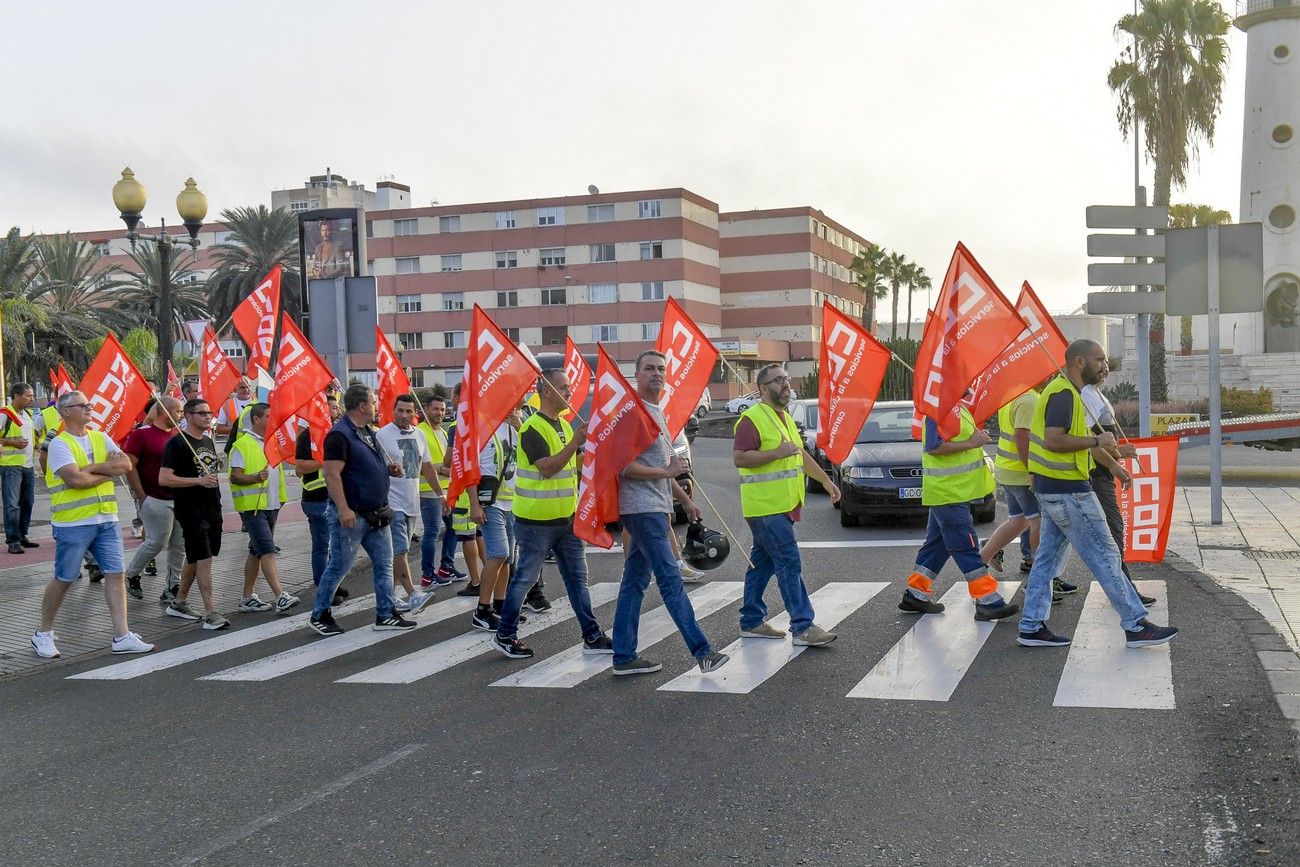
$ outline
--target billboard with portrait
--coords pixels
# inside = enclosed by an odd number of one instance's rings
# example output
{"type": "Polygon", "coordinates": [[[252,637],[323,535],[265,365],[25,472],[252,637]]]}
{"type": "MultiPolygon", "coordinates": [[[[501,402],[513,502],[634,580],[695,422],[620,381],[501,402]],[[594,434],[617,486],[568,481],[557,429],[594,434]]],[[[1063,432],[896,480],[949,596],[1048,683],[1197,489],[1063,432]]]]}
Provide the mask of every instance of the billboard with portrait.
{"type": "Polygon", "coordinates": [[[356,265],[357,260],[355,234],[357,222],[354,215],[335,217],[322,217],[314,219],[303,219],[301,225],[303,247],[306,263],[306,275],[308,279],[328,279],[357,276],[356,265]]]}

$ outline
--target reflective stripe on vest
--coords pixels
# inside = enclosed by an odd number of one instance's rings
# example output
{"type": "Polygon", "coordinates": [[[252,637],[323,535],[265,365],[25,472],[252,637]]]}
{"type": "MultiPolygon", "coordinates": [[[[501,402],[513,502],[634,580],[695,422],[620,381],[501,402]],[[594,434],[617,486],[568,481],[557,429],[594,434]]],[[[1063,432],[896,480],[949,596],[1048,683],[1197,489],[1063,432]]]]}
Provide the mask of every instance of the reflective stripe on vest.
{"type": "MultiPolygon", "coordinates": [[[[246,485],[236,484],[233,480],[233,466],[232,469],[231,494],[236,512],[245,512],[266,509],[269,503],[269,480],[246,485]]],[[[264,453],[262,442],[251,434],[245,433],[236,440],[232,449],[244,458],[242,472],[246,475],[255,475],[268,467],[268,462],[264,453]]],[[[287,499],[287,487],[283,471],[278,471],[278,489],[280,505],[284,505],[287,499]]]]}
{"type": "Polygon", "coordinates": [[[43,441],[47,446],[60,433],[61,420],[56,407],[50,406],[42,410],[40,415],[43,420],[43,441]]]}
{"type": "Polygon", "coordinates": [[[515,496],[513,502],[513,511],[517,518],[538,521],[554,520],[574,516],[577,503],[577,466],[578,454],[576,450],[564,467],[553,476],[545,479],[535,464],[531,463],[522,447],[523,436],[530,430],[536,430],[545,440],[550,455],[558,454],[573,437],[572,425],[562,419],[558,420],[564,436],[538,411],[523,423],[519,432],[520,444],[516,449],[515,496]]]}
{"type": "MultiPolygon", "coordinates": [[[[923,451],[922,458],[922,503],[927,506],[971,502],[982,498],[994,490],[995,484],[982,447],[975,446],[951,454],[938,456],[923,451]]],[[[972,438],[977,428],[969,410],[963,406],[959,412],[960,426],[958,435],[948,442],[958,443],[972,438]]]]}
{"type": "MultiPolygon", "coordinates": [[[[94,517],[100,514],[117,514],[118,510],[113,480],[108,479],[92,488],[71,488],[51,470],[52,465],[47,465],[46,480],[51,496],[51,523],[69,523],[94,517]]],[[[101,463],[107,460],[107,438],[102,432],[91,430],[87,432],[91,445],[91,458],[86,455],[77,439],[67,432],[59,434],[56,438],[66,442],[78,468],[82,468],[92,463],[101,463]]]]}
{"type": "MultiPolygon", "coordinates": [[[[755,468],[739,468],[742,511],[745,518],[789,513],[803,503],[805,488],[802,469],[803,456],[802,449],[791,456],[774,460],[755,468]]],[[[759,451],[771,451],[784,441],[801,444],[801,437],[794,421],[786,412],[779,417],[769,404],[761,402],[750,407],[742,414],[741,419],[748,418],[759,434],[759,451]]]]}
{"type": "MultiPolygon", "coordinates": [[[[10,466],[25,467],[27,463],[27,449],[5,446],[0,454],[0,466],[10,466]]],[[[15,416],[21,418],[25,415],[29,423],[33,420],[30,414],[15,409],[12,405],[4,407],[15,416]]],[[[9,429],[15,426],[13,422],[6,419],[4,433],[6,437],[14,436],[9,429]]],[[[23,436],[22,430],[20,426],[16,436],[23,436]]],[[[30,446],[32,441],[28,437],[30,446]]]]}
{"type": "Polygon", "coordinates": [[[1054,395],[1063,392],[1072,394],[1073,408],[1069,435],[1084,438],[1091,436],[1086,419],[1086,413],[1080,394],[1066,378],[1058,376],[1041,393],[1036,404],[1032,423],[1029,450],[1029,471],[1034,474],[1063,480],[1078,481],[1087,481],[1094,462],[1088,449],[1065,453],[1051,451],[1045,447],[1046,423],[1046,410],[1049,399],[1054,395]]]}
{"type": "MultiPolygon", "coordinates": [[[[435,468],[440,468],[445,457],[447,444],[445,431],[439,426],[436,431],[426,422],[422,422],[416,426],[424,435],[430,454],[430,460],[435,468]]],[[[431,499],[434,492],[432,487],[422,474],[418,490],[422,496],[428,495],[431,499]]],[[[439,482],[444,495],[450,480],[446,477],[440,477],[439,482]]]]}

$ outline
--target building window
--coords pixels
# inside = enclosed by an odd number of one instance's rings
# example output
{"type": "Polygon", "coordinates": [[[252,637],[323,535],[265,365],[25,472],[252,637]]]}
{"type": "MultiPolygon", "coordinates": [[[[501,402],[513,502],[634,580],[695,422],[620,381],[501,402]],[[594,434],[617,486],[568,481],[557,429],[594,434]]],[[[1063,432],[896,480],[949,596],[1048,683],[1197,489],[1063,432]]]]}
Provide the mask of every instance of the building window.
{"type": "Polygon", "coordinates": [[[404,218],[402,219],[395,219],[393,223],[393,232],[394,236],[413,236],[418,234],[418,219],[412,218],[404,218]]]}
{"type": "Polygon", "coordinates": [[[606,204],[602,205],[588,205],[588,223],[610,222],[614,220],[614,208],[613,204],[606,204]]]}
{"type": "Polygon", "coordinates": [[[409,377],[412,388],[421,388],[425,387],[426,381],[426,371],[421,368],[417,368],[410,371],[409,377]]]}
{"type": "Polygon", "coordinates": [[[665,299],[665,291],[663,281],[641,282],[641,301],[660,301],[665,299]]]}
{"type": "Polygon", "coordinates": [[[606,343],[611,342],[618,342],[619,338],[619,327],[616,323],[611,325],[592,325],[592,340],[596,342],[606,343]]]}
{"type": "Polygon", "coordinates": [[[591,263],[610,262],[615,261],[615,244],[596,244],[590,246],[590,259],[591,263]]]}
{"type": "Polygon", "coordinates": [[[111,251],[111,242],[107,241],[104,241],[95,243],[93,251],[95,256],[101,257],[110,255],[111,251]]]}
{"type": "Polygon", "coordinates": [[[496,294],[497,300],[496,305],[498,308],[517,307],[519,304],[518,290],[507,290],[505,291],[498,291],[496,294]]]}
{"type": "Polygon", "coordinates": [[[660,332],[661,323],[655,322],[651,323],[641,323],[641,338],[646,341],[657,340],[660,332]]]}
{"type": "Polygon", "coordinates": [[[420,273],[420,266],[419,257],[399,257],[395,259],[396,273],[400,275],[420,273]]]}
{"type": "Polygon", "coordinates": [[[567,334],[567,327],[562,325],[560,326],[542,326],[542,345],[564,345],[567,334]]]}
{"type": "Polygon", "coordinates": [[[516,211],[495,212],[495,229],[504,229],[515,228],[517,224],[516,211]]]}
{"type": "Polygon", "coordinates": [[[565,225],[565,213],[563,207],[547,207],[537,209],[538,226],[557,225],[565,225]]]}
{"type": "Polygon", "coordinates": [[[439,218],[439,233],[460,232],[460,216],[444,216],[439,218]]]}
{"type": "Polygon", "coordinates": [[[463,368],[446,369],[443,373],[445,386],[450,389],[460,384],[463,380],[464,371],[463,368]]]}
{"type": "Polygon", "coordinates": [[[640,260],[663,259],[663,246],[662,242],[656,242],[642,242],[640,245],[640,260]]]}
{"type": "Polygon", "coordinates": [[[566,287],[544,287],[541,291],[541,302],[543,306],[550,306],[563,305],[567,303],[567,298],[566,287]]]}
{"type": "Polygon", "coordinates": [[[647,200],[638,202],[638,217],[642,219],[653,218],[657,218],[661,216],[661,200],[647,200]]]}
{"type": "Polygon", "coordinates": [[[456,292],[452,293],[442,293],[442,310],[449,311],[463,310],[465,305],[464,296],[464,292],[456,292]]]}
{"type": "Polygon", "coordinates": [[[422,311],[422,296],[417,294],[410,295],[397,295],[397,308],[399,313],[417,313],[422,311]]]}
{"type": "Polygon", "coordinates": [[[516,268],[518,263],[517,251],[500,251],[495,253],[497,268],[516,268]]]}
{"type": "Polygon", "coordinates": [[[366,238],[374,238],[373,229],[373,221],[369,220],[366,220],[366,238]]]}
{"type": "Polygon", "coordinates": [[[236,359],[243,358],[245,354],[244,348],[241,344],[234,346],[223,346],[223,351],[227,357],[236,359]]]}
{"type": "Polygon", "coordinates": [[[466,331],[448,331],[443,333],[443,347],[447,349],[463,349],[466,345],[466,331]]]}
{"type": "Polygon", "coordinates": [[[290,212],[300,212],[309,210],[311,202],[304,200],[302,201],[292,201],[290,204],[290,212]]]}
{"type": "Polygon", "coordinates": [[[440,256],[440,266],[442,272],[458,272],[462,270],[462,258],[461,254],[449,254],[440,256]]]}
{"type": "Polygon", "coordinates": [[[599,304],[614,303],[618,301],[618,287],[616,283],[601,283],[589,285],[589,302],[592,304],[599,304]]]}
{"type": "Polygon", "coordinates": [[[404,347],[405,350],[420,350],[424,348],[423,343],[423,332],[399,332],[397,336],[400,345],[398,348],[404,347]]]}
{"type": "Polygon", "coordinates": [[[511,328],[507,327],[504,330],[507,337],[517,345],[520,341],[520,328],[511,328]]]}
{"type": "Polygon", "coordinates": [[[539,264],[543,266],[560,265],[566,264],[566,257],[565,248],[560,247],[558,248],[542,248],[539,252],[539,264]]]}

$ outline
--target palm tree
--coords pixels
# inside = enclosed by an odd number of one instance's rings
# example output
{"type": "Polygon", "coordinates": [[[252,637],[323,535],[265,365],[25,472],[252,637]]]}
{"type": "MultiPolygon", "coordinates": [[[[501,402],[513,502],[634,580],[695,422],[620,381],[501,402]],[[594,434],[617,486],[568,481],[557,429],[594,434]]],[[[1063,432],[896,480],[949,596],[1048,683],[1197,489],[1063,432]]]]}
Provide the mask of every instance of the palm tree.
{"type": "MultiPolygon", "coordinates": [[[[1231,22],[1216,0],[1145,0],[1139,13],[1122,16],[1115,29],[1132,37],[1137,56],[1126,51],[1109,71],[1107,82],[1118,98],[1117,119],[1126,136],[1138,120],[1145,125],[1144,145],[1155,169],[1153,205],[1168,205],[1172,186],[1184,187],[1188,165],[1196,154],[1200,137],[1212,144],[1221,101],[1229,50],[1225,38],[1231,22]]],[[[1166,400],[1167,391],[1164,368],[1164,315],[1154,314],[1150,326],[1152,400],[1166,400]]]]}
{"type": "Polygon", "coordinates": [[[875,244],[869,244],[855,256],[851,263],[850,268],[854,276],[854,282],[864,293],[863,325],[870,331],[874,330],[876,301],[884,297],[889,290],[884,280],[883,264],[887,254],[883,248],[875,244]]]}
{"type": "Polygon", "coordinates": [[[47,236],[36,239],[33,246],[36,269],[28,290],[28,298],[42,307],[46,314],[46,322],[37,328],[37,348],[33,359],[38,368],[64,362],[83,370],[91,358],[89,343],[110,329],[121,333],[135,322],[135,314],[130,308],[114,303],[113,293],[118,284],[119,267],[105,263],[90,244],[66,234],[58,236],[47,236]]]}
{"type": "Polygon", "coordinates": [[[14,226],[0,241],[0,319],[4,349],[3,363],[11,378],[22,369],[21,362],[29,353],[29,336],[45,323],[45,311],[28,297],[28,289],[35,270],[33,236],[23,234],[14,226]]]}
{"type": "MultiPolygon", "coordinates": [[[[126,273],[127,279],[117,287],[115,294],[119,303],[134,312],[133,325],[157,331],[160,312],[162,273],[162,259],[157,244],[147,244],[129,252],[135,268],[126,273]]],[[[206,290],[194,267],[198,260],[193,252],[173,248],[170,264],[170,284],[172,292],[173,321],[172,328],[174,335],[181,335],[182,339],[190,339],[182,324],[188,320],[207,319],[209,315],[206,290]]]]}
{"type": "Polygon", "coordinates": [[[263,205],[224,210],[220,216],[231,232],[228,239],[214,248],[218,267],[207,282],[210,314],[218,324],[226,322],[238,304],[254,290],[258,282],[277,264],[282,265],[281,298],[283,308],[296,318],[300,316],[302,285],[300,266],[297,216],[284,209],[271,210],[263,205]]]}
{"type": "Polygon", "coordinates": [[[912,297],[914,293],[921,291],[929,291],[932,285],[931,279],[923,267],[916,265],[912,278],[908,284],[909,288],[907,312],[908,336],[911,340],[912,306],[912,297]]]}
{"type": "Polygon", "coordinates": [[[892,305],[891,328],[891,342],[896,340],[897,334],[898,305],[901,287],[907,281],[912,263],[900,252],[895,251],[887,254],[882,263],[883,277],[888,281],[890,288],[892,305]]]}
{"type": "MultiPolygon", "coordinates": [[[[1181,203],[1169,205],[1169,228],[1188,228],[1213,225],[1221,225],[1230,223],[1232,219],[1231,214],[1225,210],[1216,209],[1209,205],[1181,203]]],[[[1180,317],[1180,348],[1183,354],[1190,354],[1193,345],[1191,316],[1184,315],[1180,317]]]]}

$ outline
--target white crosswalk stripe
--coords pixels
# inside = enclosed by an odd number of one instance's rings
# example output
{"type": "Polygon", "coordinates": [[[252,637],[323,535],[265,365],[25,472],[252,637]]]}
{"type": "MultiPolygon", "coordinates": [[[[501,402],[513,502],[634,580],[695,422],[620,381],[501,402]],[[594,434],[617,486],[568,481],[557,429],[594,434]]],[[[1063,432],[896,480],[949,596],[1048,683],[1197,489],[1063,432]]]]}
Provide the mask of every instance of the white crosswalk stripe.
{"type": "MultiPolygon", "coordinates": [[[[1173,709],[1175,705],[1170,644],[1138,649],[1127,649],[1117,614],[1098,583],[1093,582],[1089,587],[1054,699],[1053,706],[1158,709],[1173,709]]],[[[1165,582],[1154,580],[1135,581],[1139,591],[1167,601],[1165,582]]]]}
{"type": "MultiPolygon", "coordinates": [[[[341,683],[380,683],[409,684],[447,669],[467,660],[492,651],[490,645],[493,633],[476,631],[454,637],[337,681],[341,683]]],[[[566,597],[554,602],[551,610],[537,615],[530,615],[527,623],[520,626],[517,633],[520,638],[543,630],[575,616],[566,597]]],[[[616,598],[618,586],[617,582],[602,582],[590,586],[590,595],[593,608],[616,598]]]]}
{"type": "MultiPolygon", "coordinates": [[[[808,648],[793,645],[791,637],[788,633],[783,640],[742,638],[723,649],[732,658],[718,671],[707,675],[694,668],[662,686],[658,690],[670,691],[748,694],[808,648]]],[[[831,629],[889,585],[882,582],[831,582],[818,589],[810,596],[816,616],[816,622],[824,628],[831,629]]],[[[787,611],[768,620],[776,629],[788,630],[790,617],[787,611]]]]}
{"type": "MultiPolygon", "coordinates": [[[[959,581],[940,600],[947,607],[943,613],[922,615],[917,622],[849,693],[847,697],[902,700],[948,701],[999,621],[975,622],[966,584],[959,581]]],[[[999,582],[998,589],[1003,598],[1010,600],[1019,586],[1018,582],[999,582]]]]}
{"type": "MultiPolygon", "coordinates": [[[[310,616],[309,612],[303,614],[281,617],[267,623],[243,629],[223,632],[170,650],[152,653],[101,668],[69,676],[67,679],[100,680],[125,680],[167,669],[297,631],[305,629],[310,616]]],[[[347,602],[332,609],[334,616],[340,617],[373,607],[375,597],[371,594],[347,602]]]]}
{"type": "Polygon", "coordinates": [[[351,629],[339,636],[322,638],[271,656],[201,677],[200,680],[239,681],[265,681],[312,666],[452,618],[469,614],[477,606],[477,598],[456,596],[430,605],[413,618],[416,625],[415,630],[397,631],[374,631],[367,624],[351,629]]]}
{"type": "MultiPolygon", "coordinates": [[[[585,655],[583,645],[579,643],[557,654],[497,681],[491,686],[568,688],[575,686],[612,667],[612,655],[585,655]]],[[[740,598],[743,590],[743,582],[714,581],[695,589],[689,595],[697,619],[702,619],[740,598]]],[[[641,616],[639,635],[639,649],[651,646],[678,632],[665,607],[661,606],[641,616]]]]}

